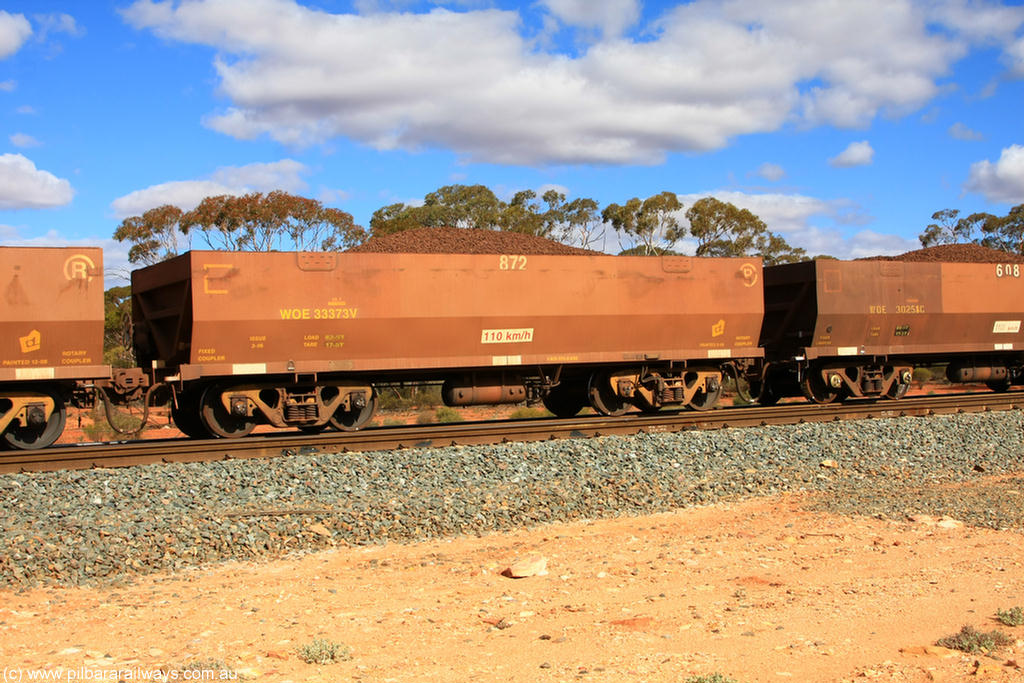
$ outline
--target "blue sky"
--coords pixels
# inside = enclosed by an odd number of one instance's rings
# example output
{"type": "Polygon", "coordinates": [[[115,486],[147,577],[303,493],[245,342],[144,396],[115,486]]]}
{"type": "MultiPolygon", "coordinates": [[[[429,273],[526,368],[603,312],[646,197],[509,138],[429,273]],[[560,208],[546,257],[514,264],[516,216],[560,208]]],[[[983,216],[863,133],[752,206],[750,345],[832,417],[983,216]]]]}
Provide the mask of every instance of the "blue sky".
{"type": "MultiPolygon", "coordinates": [[[[484,183],[505,199],[519,190],[555,188],[573,197],[593,197],[601,206],[672,190],[686,205],[707,194],[753,210],[794,245],[846,258],[911,250],[933,212],[946,208],[1004,214],[1024,197],[1024,5],[973,0],[699,0],[684,2],[625,0],[319,0],[219,0],[92,2],[5,2],[0,14],[0,244],[96,244],[106,247],[107,270],[125,270],[127,247],[110,240],[121,219],[169,202],[189,209],[206,195],[284,189],[348,211],[365,227],[375,209],[398,201],[414,203],[441,185],[484,183]]],[[[621,245],[610,232],[604,248],[616,252],[621,245]]]]}

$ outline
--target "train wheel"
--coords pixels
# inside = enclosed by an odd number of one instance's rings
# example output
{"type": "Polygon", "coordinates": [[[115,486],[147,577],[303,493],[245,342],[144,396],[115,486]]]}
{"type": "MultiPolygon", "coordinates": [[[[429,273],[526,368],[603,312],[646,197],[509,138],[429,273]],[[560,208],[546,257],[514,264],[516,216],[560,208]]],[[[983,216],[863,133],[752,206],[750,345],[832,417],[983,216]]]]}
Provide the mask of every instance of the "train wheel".
{"type": "Polygon", "coordinates": [[[1006,380],[1002,380],[990,381],[985,383],[988,388],[994,392],[999,393],[1003,393],[1009,390],[1010,386],[1010,382],[1007,378],[1006,380]]]}
{"type": "Polygon", "coordinates": [[[375,391],[372,391],[368,399],[362,408],[356,408],[348,411],[341,409],[337,410],[332,416],[329,421],[331,425],[340,431],[355,431],[366,425],[372,418],[375,412],[377,400],[375,391]]]}
{"type": "Polygon", "coordinates": [[[749,396],[761,406],[771,406],[775,405],[779,402],[780,398],[773,389],[771,383],[763,383],[760,381],[751,381],[749,384],[749,396]]]}
{"type": "Polygon", "coordinates": [[[542,402],[546,409],[556,416],[562,418],[572,418],[588,405],[586,391],[577,385],[562,383],[549,390],[542,398],[542,402]]]}
{"type": "Polygon", "coordinates": [[[42,393],[53,399],[55,406],[50,418],[43,423],[36,425],[16,426],[11,424],[2,436],[2,441],[5,448],[20,450],[34,450],[51,446],[60,436],[66,423],[66,409],[60,396],[51,390],[43,390],[42,393]]]}
{"type": "Polygon", "coordinates": [[[699,390],[688,405],[694,410],[701,411],[711,410],[718,402],[722,392],[722,388],[721,384],[716,382],[714,390],[699,390]]]}
{"type": "Polygon", "coordinates": [[[833,402],[840,398],[840,391],[827,386],[816,370],[810,369],[805,374],[800,383],[800,387],[803,394],[809,401],[820,404],[828,404],[833,402]]]}
{"type": "Polygon", "coordinates": [[[199,400],[202,396],[197,391],[178,393],[176,402],[171,403],[171,416],[177,428],[188,437],[199,439],[210,438],[211,434],[200,418],[199,400]]]}
{"type": "Polygon", "coordinates": [[[202,394],[199,414],[203,424],[213,436],[224,438],[237,438],[245,436],[252,432],[256,423],[252,417],[246,416],[239,417],[231,414],[225,409],[221,400],[222,389],[216,386],[210,386],[202,394]]]}
{"type": "Polygon", "coordinates": [[[627,402],[613,391],[609,383],[609,375],[596,373],[591,376],[588,385],[588,395],[591,405],[598,413],[608,416],[616,416],[624,414],[628,407],[627,402]]]}
{"type": "Polygon", "coordinates": [[[908,393],[910,386],[909,384],[898,383],[894,383],[886,394],[886,398],[897,400],[903,398],[908,393]]]}

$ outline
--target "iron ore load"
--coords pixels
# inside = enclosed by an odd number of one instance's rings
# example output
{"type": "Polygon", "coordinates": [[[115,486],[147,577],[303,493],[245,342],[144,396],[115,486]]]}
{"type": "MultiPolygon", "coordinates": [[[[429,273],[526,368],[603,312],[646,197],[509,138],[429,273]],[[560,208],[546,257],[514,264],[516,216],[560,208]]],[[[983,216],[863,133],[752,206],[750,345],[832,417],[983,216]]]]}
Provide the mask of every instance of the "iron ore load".
{"type": "Polygon", "coordinates": [[[1024,287],[1021,258],[968,245],[921,250],[902,257],[846,262],[825,259],[763,268],[759,259],[607,256],[524,235],[448,229],[426,229],[371,242],[347,253],[193,251],[132,273],[132,302],[137,368],[114,370],[102,363],[103,301],[101,250],[0,248],[0,269],[5,295],[0,308],[0,446],[22,449],[47,447],[61,435],[67,405],[119,402],[165,395],[178,428],[192,437],[240,437],[260,424],[307,431],[360,429],[371,420],[380,388],[407,383],[437,383],[448,405],[542,402],[555,416],[571,416],[587,406],[604,416],[676,406],[706,411],[716,405],[727,377],[743,377],[763,405],[794,394],[821,403],[853,398],[902,398],[918,365],[945,365],[951,382],[984,383],[997,392],[1024,383],[1024,287]]]}

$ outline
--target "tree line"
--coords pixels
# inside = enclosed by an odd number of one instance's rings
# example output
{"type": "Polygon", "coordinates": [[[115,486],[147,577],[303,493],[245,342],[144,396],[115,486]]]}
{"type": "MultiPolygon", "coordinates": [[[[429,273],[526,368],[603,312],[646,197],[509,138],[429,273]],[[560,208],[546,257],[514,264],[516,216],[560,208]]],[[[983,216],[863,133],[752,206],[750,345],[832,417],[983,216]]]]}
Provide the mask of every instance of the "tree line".
{"type": "MultiPolygon", "coordinates": [[[[698,256],[758,256],[768,265],[811,259],[803,249],[792,247],[752,212],[709,196],[698,200],[685,210],[675,193],[665,191],[643,199],[636,197],[601,208],[590,198],[567,199],[563,193],[550,189],[540,196],[532,190],[521,191],[505,202],[484,185],[448,185],[426,195],[421,204],[396,203],[382,207],[373,213],[368,231],[355,223],[350,213],[323,206],[321,202],[280,191],[207,197],[189,212],[168,204],[122,220],[113,237],[130,245],[129,261],[140,266],[155,263],[187,251],[195,235],[208,248],[246,251],[297,250],[346,250],[372,237],[415,228],[448,227],[505,230],[534,235],[585,248],[594,248],[606,241],[609,229],[615,234],[621,254],[653,255],[674,254],[681,241],[698,256]]],[[[923,247],[955,243],[972,243],[1024,255],[1024,203],[1011,209],[1004,217],[982,212],[961,217],[958,209],[945,209],[932,214],[932,221],[918,237],[923,247]]],[[[106,362],[118,366],[134,365],[131,349],[130,287],[114,287],[106,292],[106,362]]]]}
{"type": "Polygon", "coordinates": [[[972,243],[1015,254],[1024,254],[1024,203],[1014,207],[1004,216],[981,212],[961,217],[958,209],[945,209],[935,212],[932,216],[932,221],[920,235],[919,240],[923,247],[927,247],[945,244],[972,243]]]}
{"type": "Polygon", "coordinates": [[[448,227],[511,231],[538,236],[585,248],[594,248],[604,243],[611,230],[616,236],[620,253],[645,255],[674,254],[682,241],[699,256],[759,256],[768,264],[806,260],[805,250],[791,246],[753,213],[712,197],[702,198],[686,209],[675,194],[667,191],[642,199],[635,196],[622,204],[612,203],[601,210],[597,201],[589,198],[570,199],[555,189],[538,196],[533,190],[518,191],[508,202],[501,199],[485,186],[455,184],[428,193],[421,204],[396,203],[382,207],[373,213],[368,230],[356,224],[349,213],[324,206],[318,201],[279,191],[208,197],[189,212],[168,204],[122,220],[113,237],[130,245],[129,261],[142,266],[168,259],[190,248],[194,235],[208,248],[246,251],[297,250],[344,250],[357,245],[369,238],[415,228],[448,227]]]}

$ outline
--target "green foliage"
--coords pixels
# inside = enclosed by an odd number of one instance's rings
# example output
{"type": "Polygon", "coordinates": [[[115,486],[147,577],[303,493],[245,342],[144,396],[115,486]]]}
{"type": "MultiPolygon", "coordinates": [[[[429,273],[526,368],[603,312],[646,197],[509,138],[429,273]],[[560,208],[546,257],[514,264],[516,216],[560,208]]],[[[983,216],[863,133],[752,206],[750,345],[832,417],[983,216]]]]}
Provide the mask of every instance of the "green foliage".
{"type": "Polygon", "coordinates": [[[405,410],[418,407],[434,407],[442,404],[441,389],[439,385],[414,385],[410,386],[382,388],[378,393],[378,409],[383,411],[392,410],[405,410]]]}
{"type": "Polygon", "coordinates": [[[795,262],[806,259],[806,253],[803,249],[790,246],[783,237],[770,231],[762,220],[747,209],[741,209],[730,203],[720,201],[713,197],[705,197],[695,202],[685,214],[690,224],[690,233],[698,242],[696,255],[725,257],[736,256],[759,256],[764,259],[766,265],[795,262]]]}
{"type": "Polygon", "coordinates": [[[191,234],[199,233],[209,248],[238,251],[313,250],[329,251],[348,248],[362,242],[365,237],[364,229],[354,223],[351,215],[338,209],[324,207],[319,201],[278,191],[267,193],[252,193],[241,196],[225,195],[207,197],[193,210],[186,212],[168,204],[124,220],[114,233],[115,240],[132,243],[128,260],[138,264],[151,264],[177,255],[182,247],[189,248],[191,234]]]}
{"type": "Polygon", "coordinates": [[[642,245],[628,248],[619,252],[619,256],[653,256],[676,255],[682,255],[677,252],[667,248],[654,246],[653,249],[642,245]]]}
{"type": "Polygon", "coordinates": [[[995,651],[1011,644],[1013,639],[1001,631],[995,630],[988,632],[982,632],[969,625],[964,625],[958,633],[939,639],[935,644],[939,646],[962,651],[971,654],[981,654],[995,651]]]}
{"type": "Polygon", "coordinates": [[[192,681],[212,681],[229,680],[233,681],[246,680],[247,677],[235,671],[222,660],[210,657],[190,660],[177,667],[177,671],[170,672],[169,680],[192,681]]]}
{"type": "Polygon", "coordinates": [[[310,643],[299,648],[298,655],[305,663],[324,665],[341,661],[346,661],[352,659],[350,648],[342,644],[318,638],[310,643]]]}
{"type": "Polygon", "coordinates": [[[933,214],[933,220],[919,236],[919,240],[923,247],[960,243],[974,243],[1011,253],[1024,254],[1024,203],[1011,208],[1006,216],[998,216],[983,212],[976,213],[960,218],[958,209],[944,209],[933,214]]]}
{"type": "Polygon", "coordinates": [[[623,205],[610,204],[601,213],[604,222],[610,224],[615,231],[641,255],[656,255],[661,250],[671,249],[674,244],[685,235],[685,230],[681,229],[677,214],[683,208],[675,193],[665,191],[644,200],[634,197],[623,205]]]}
{"type": "Polygon", "coordinates": [[[510,419],[536,419],[546,417],[552,417],[553,415],[549,410],[538,408],[524,407],[514,410],[509,416],[510,419]]]}
{"type": "Polygon", "coordinates": [[[132,341],[133,330],[131,312],[131,290],[129,286],[111,287],[104,292],[104,363],[116,367],[133,367],[135,363],[132,341]]]}
{"type": "Polygon", "coordinates": [[[208,671],[225,672],[231,674],[235,673],[223,660],[212,658],[191,660],[185,664],[178,668],[182,671],[208,671]]]}
{"type": "Polygon", "coordinates": [[[981,244],[988,247],[1016,254],[1024,254],[1024,203],[1013,207],[1005,217],[998,217],[993,220],[986,220],[982,226],[982,230],[985,236],[981,239],[981,244]]]}
{"type": "Polygon", "coordinates": [[[997,610],[996,617],[1003,625],[1015,627],[1024,625],[1024,609],[1020,606],[1015,606],[1008,610],[997,610]]]}
{"type": "Polygon", "coordinates": [[[89,415],[92,424],[82,424],[82,430],[88,442],[102,442],[118,440],[125,438],[125,433],[137,432],[143,428],[141,418],[144,411],[144,406],[141,401],[133,402],[126,405],[112,408],[111,415],[113,426],[109,423],[107,414],[102,402],[98,400],[97,405],[90,410],[89,415]]]}
{"type": "Polygon", "coordinates": [[[132,264],[149,265],[171,258],[189,248],[190,240],[181,230],[182,210],[173,205],[165,205],[148,210],[141,215],[125,218],[112,235],[116,241],[130,243],[129,260],[132,264]]]}
{"type": "Polygon", "coordinates": [[[437,423],[449,423],[462,422],[463,418],[461,414],[457,409],[447,406],[438,406],[434,416],[437,423]]]}
{"type": "Polygon", "coordinates": [[[914,367],[912,374],[913,381],[920,382],[928,382],[933,378],[934,374],[932,369],[924,367],[914,367]]]}
{"type": "Polygon", "coordinates": [[[538,199],[536,192],[529,190],[518,191],[509,202],[502,201],[488,188],[482,185],[449,185],[427,194],[422,205],[391,204],[375,211],[370,222],[371,235],[384,235],[422,227],[449,227],[512,231],[581,244],[586,247],[599,239],[601,223],[597,211],[597,202],[591,199],[579,198],[567,203],[565,195],[555,190],[548,190],[538,199]]]}
{"type": "Polygon", "coordinates": [[[499,229],[503,204],[490,189],[482,185],[449,185],[427,194],[422,205],[416,206],[401,204],[393,204],[374,212],[370,222],[371,235],[383,235],[421,227],[445,227],[499,229]]]}
{"type": "Polygon", "coordinates": [[[684,683],[737,683],[736,679],[724,676],[723,674],[717,672],[709,675],[691,676],[684,680],[684,683]]]}

